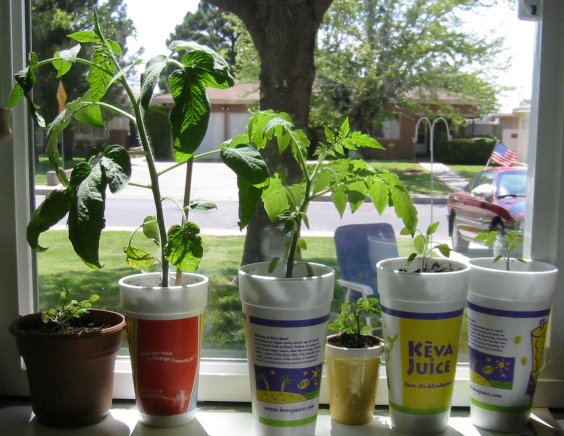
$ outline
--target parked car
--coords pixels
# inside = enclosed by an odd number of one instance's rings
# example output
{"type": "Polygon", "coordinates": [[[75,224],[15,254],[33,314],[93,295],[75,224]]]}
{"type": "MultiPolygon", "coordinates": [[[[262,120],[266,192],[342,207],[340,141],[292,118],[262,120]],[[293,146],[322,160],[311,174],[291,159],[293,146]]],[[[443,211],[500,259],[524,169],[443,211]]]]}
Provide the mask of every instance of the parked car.
{"type": "Polygon", "coordinates": [[[523,221],[525,212],[527,177],[527,168],[523,166],[517,167],[490,167],[477,174],[463,191],[450,193],[448,199],[449,233],[451,237],[453,249],[459,252],[464,252],[468,250],[469,243],[481,232],[495,230],[502,232],[509,230],[522,230],[523,221]]]}

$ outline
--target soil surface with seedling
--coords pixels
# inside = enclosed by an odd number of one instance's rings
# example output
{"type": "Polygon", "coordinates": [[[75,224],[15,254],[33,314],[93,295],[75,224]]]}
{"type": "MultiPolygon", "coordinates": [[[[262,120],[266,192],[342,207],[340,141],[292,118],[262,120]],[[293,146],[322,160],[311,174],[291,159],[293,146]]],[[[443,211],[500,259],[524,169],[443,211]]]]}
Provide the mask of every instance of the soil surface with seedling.
{"type": "Polygon", "coordinates": [[[381,343],[381,339],[374,336],[368,335],[360,335],[352,333],[341,333],[341,334],[331,337],[328,340],[329,344],[339,347],[346,348],[368,348],[376,346],[381,343]]]}
{"type": "Polygon", "coordinates": [[[21,327],[24,331],[42,334],[74,335],[85,336],[91,336],[100,334],[103,329],[111,326],[109,325],[96,322],[86,315],[85,316],[70,321],[68,325],[63,327],[62,325],[55,322],[49,322],[45,323],[38,318],[32,322],[27,322],[21,327]]]}
{"type": "Polygon", "coordinates": [[[431,263],[426,263],[423,268],[418,268],[412,271],[408,271],[408,269],[404,267],[397,270],[401,272],[405,272],[422,273],[420,272],[428,273],[432,273],[451,272],[455,271],[451,264],[446,265],[444,264],[441,265],[439,262],[435,262],[431,263]]]}

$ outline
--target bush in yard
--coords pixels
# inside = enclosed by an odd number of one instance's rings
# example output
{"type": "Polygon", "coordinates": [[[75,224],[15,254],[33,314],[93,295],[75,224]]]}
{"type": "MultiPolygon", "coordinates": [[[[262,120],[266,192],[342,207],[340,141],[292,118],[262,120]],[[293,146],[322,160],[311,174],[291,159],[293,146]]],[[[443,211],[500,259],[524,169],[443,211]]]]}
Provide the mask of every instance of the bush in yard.
{"type": "Polygon", "coordinates": [[[169,118],[169,110],[163,106],[155,105],[151,105],[144,115],[145,124],[151,138],[158,138],[158,140],[154,140],[151,144],[156,161],[173,161],[173,156],[172,151],[173,149],[169,118]]]}
{"type": "Polygon", "coordinates": [[[447,140],[438,141],[435,149],[436,160],[446,164],[481,165],[486,164],[495,145],[499,140],[493,136],[475,136],[464,138],[455,138],[449,141],[447,140]]]}

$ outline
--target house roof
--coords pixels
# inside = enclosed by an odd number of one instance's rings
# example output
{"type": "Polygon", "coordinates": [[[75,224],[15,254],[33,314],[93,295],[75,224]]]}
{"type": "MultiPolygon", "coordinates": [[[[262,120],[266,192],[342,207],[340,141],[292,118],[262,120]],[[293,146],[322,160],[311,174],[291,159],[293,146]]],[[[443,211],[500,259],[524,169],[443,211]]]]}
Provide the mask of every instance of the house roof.
{"type": "MultiPolygon", "coordinates": [[[[220,89],[210,88],[206,89],[206,94],[211,104],[226,104],[235,105],[233,104],[248,105],[259,102],[259,87],[258,83],[239,83],[230,88],[224,89],[220,89]]],[[[170,93],[158,95],[153,97],[152,102],[159,104],[167,104],[172,105],[174,102],[170,93]]]]}

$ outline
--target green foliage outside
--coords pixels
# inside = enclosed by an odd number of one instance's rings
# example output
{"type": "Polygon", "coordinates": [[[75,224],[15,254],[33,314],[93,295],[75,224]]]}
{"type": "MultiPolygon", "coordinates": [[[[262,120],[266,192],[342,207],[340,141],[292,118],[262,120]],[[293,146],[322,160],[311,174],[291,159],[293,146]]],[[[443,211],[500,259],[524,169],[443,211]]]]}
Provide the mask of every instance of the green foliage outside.
{"type": "Polygon", "coordinates": [[[463,121],[455,106],[445,103],[444,94],[476,105],[478,114],[490,113],[496,106],[496,96],[500,90],[492,79],[502,63],[503,40],[489,38],[477,28],[470,31],[463,27],[458,12],[493,5],[495,1],[469,0],[365,0],[335,0],[326,14],[319,33],[316,56],[316,83],[312,100],[311,115],[313,126],[329,122],[336,123],[344,115],[349,116],[353,128],[372,134],[381,122],[395,115],[398,107],[401,111],[430,115],[442,115],[454,122],[463,121]]]}
{"type": "Polygon", "coordinates": [[[467,138],[456,138],[449,141],[438,141],[435,147],[436,160],[446,164],[484,165],[485,166],[498,139],[492,136],[478,136],[467,138]]]}
{"type": "Polygon", "coordinates": [[[145,113],[145,125],[150,138],[153,138],[151,145],[154,155],[156,161],[172,161],[173,157],[173,152],[172,137],[170,129],[169,114],[169,110],[163,106],[155,105],[151,105],[145,113]]]}
{"type": "MultiPolygon", "coordinates": [[[[113,0],[104,2],[88,0],[58,1],[54,0],[32,0],[31,5],[31,16],[32,24],[30,29],[32,33],[33,49],[39,59],[51,58],[57,51],[71,48],[74,44],[66,36],[80,30],[88,29],[92,30],[93,24],[91,19],[93,7],[98,3],[97,10],[100,23],[104,28],[108,37],[117,42],[124,48],[118,59],[121,65],[128,57],[127,48],[125,44],[127,36],[135,36],[136,31],[132,21],[127,16],[127,8],[124,0],[113,0]]],[[[47,120],[52,120],[58,115],[59,111],[56,95],[59,83],[62,83],[67,95],[67,101],[75,100],[87,90],[89,85],[87,79],[88,67],[84,65],[78,65],[62,77],[55,68],[45,69],[42,73],[43,78],[34,89],[34,100],[47,120]]],[[[66,156],[72,155],[73,134],[75,121],[65,133],[64,140],[66,156]]],[[[123,95],[118,92],[110,92],[107,101],[122,107],[123,95]]]]}

